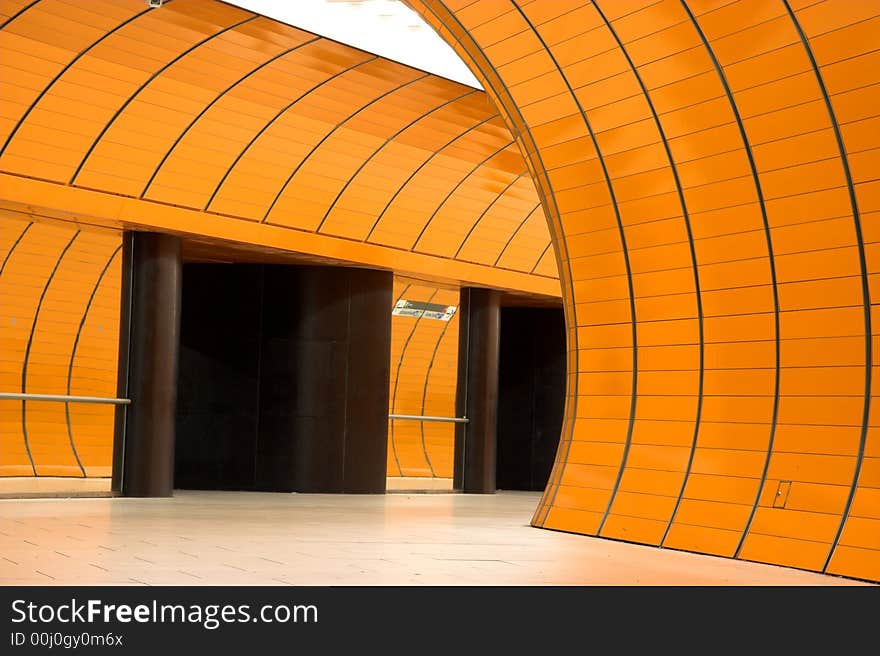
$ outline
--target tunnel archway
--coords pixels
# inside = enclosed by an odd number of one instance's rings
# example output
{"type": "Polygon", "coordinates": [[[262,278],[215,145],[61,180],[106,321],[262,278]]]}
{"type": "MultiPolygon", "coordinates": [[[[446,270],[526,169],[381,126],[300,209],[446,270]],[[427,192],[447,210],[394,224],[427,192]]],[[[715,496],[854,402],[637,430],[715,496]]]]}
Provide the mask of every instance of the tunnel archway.
{"type": "MultiPolygon", "coordinates": [[[[480,77],[508,130],[504,130],[488,103],[432,96],[432,82],[413,73],[401,90],[390,85],[359,101],[377,110],[399,91],[420,108],[407,121],[457,103],[470,120],[441,135],[442,121],[421,126],[439,153],[466,131],[477,145],[440,187],[408,184],[434,164],[407,161],[390,180],[372,152],[406,154],[400,125],[387,125],[369,150],[346,162],[323,206],[296,195],[298,175],[317,185],[337,174],[329,147],[359,115],[342,101],[331,104],[338,128],[314,138],[302,155],[328,175],[317,181],[302,165],[254,188],[264,170],[255,149],[270,161],[285,111],[317,89],[343,83],[370,66],[381,79],[383,66],[366,56],[337,51],[289,28],[222,3],[168,2],[164,24],[139,2],[102,3],[102,11],[41,0],[10,3],[1,23],[6,65],[20,83],[10,101],[0,158],[4,213],[33,213],[107,227],[132,226],[292,250],[379,266],[396,265],[428,275],[468,277],[472,283],[547,294],[554,290],[552,251],[518,242],[524,234],[541,232],[540,198],[555,251],[568,324],[569,378],[563,437],[551,480],[532,521],[536,526],[880,580],[880,443],[872,410],[875,350],[872,291],[877,279],[877,195],[879,9],[871,3],[817,2],[520,2],[410,2],[480,77]],[[228,119],[273,82],[254,77],[304,50],[315,69],[248,125],[228,119]],[[54,11],[74,12],[65,20],[89,26],[58,39],[40,27],[41,16],[54,11]],[[162,34],[162,45],[147,53],[127,51],[125,41],[147,28],[162,34]],[[510,226],[490,208],[511,193],[520,212],[510,226]],[[238,52],[249,66],[221,70],[205,55],[228,56],[238,52]],[[459,201],[484,222],[463,227],[450,220],[459,201]],[[365,224],[354,199],[384,208],[365,224]],[[435,246],[455,234],[456,258],[443,258],[435,246]],[[194,77],[211,80],[211,93],[185,93],[194,77]],[[97,74],[113,84],[101,93],[83,93],[97,74]],[[489,252],[478,245],[500,229],[507,233],[489,252]],[[195,161],[200,175],[181,187],[180,174],[195,161]],[[406,223],[408,210],[427,210],[431,221],[406,223]],[[161,103],[179,93],[176,111],[161,103]],[[531,176],[522,175],[519,149],[531,176]],[[226,132],[215,131],[224,111],[226,132]]],[[[19,235],[24,246],[40,232],[22,226],[4,260],[14,266],[19,235]]],[[[353,103],[353,86],[341,89],[353,103]]]]}
{"type": "Polygon", "coordinates": [[[870,218],[877,208],[873,168],[880,92],[871,71],[877,56],[877,8],[836,2],[759,3],[743,2],[444,2],[426,0],[409,2],[459,53],[498,104],[528,163],[547,215],[557,255],[567,319],[570,360],[565,426],[551,481],[532,521],[537,526],[869,578],[878,577],[877,434],[871,412],[874,358],[871,290],[877,255],[870,218]]]}

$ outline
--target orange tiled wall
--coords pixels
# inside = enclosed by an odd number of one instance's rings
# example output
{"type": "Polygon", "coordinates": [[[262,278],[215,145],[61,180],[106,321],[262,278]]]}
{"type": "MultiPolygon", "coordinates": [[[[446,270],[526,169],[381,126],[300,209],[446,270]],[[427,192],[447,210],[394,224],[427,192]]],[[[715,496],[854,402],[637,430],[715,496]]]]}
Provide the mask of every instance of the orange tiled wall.
{"type": "Polygon", "coordinates": [[[471,64],[503,110],[536,179],[557,242],[569,331],[570,358],[567,415],[555,470],[532,523],[539,526],[880,580],[880,428],[872,404],[876,389],[878,268],[880,264],[880,138],[880,3],[847,1],[691,0],[631,1],[426,0],[412,3],[471,64]]]}
{"type": "MultiPolygon", "coordinates": [[[[399,316],[392,316],[392,340],[390,394],[390,413],[400,414],[454,417],[458,342],[458,314],[447,322],[437,320],[399,316]]],[[[452,478],[453,472],[454,424],[405,420],[389,420],[388,476],[452,478]]],[[[459,302],[458,290],[443,289],[395,279],[394,298],[457,306],[459,302]]]]}
{"type": "MultiPolygon", "coordinates": [[[[9,392],[115,397],[119,319],[121,240],[119,234],[110,231],[80,230],[67,223],[34,223],[0,216],[0,391],[9,392]]],[[[110,476],[114,409],[110,405],[2,400],[0,404],[0,476],[46,476],[99,477],[110,476]]]]}

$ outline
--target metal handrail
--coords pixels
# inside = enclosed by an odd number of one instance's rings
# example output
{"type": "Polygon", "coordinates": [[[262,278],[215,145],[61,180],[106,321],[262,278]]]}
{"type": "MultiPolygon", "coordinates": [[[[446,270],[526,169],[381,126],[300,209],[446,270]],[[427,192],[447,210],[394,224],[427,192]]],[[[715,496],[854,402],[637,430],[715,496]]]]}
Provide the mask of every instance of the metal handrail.
{"type": "MultiPolygon", "coordinates": [[[[0,392],[0,400],[17,400],[51,402],[89,403],[98,404],[127,405],[131,403],[130,399],[119,398],[41,394],[31,393],[10,393],[0,392]]],[[[468,417],[446,417],[421,415],[389,414],[389,419],[422,421],[431,422],[468,423],[468,417]]]]}
{"type": "Polygon", "coordinates": [[[99,404],[126,405],[131,403],[130,399],[101,397],[61,395],[24,393],[10,393],[0,392],[0,400],[15,400],[30,401],[53,402],[86,403],[99,404]]]}
{"type": "MultiPolygon", "coordinates": [[[[0,392],[0,400],[16,400],[50,402],[90,403],[97,404],[126,405],[131,403],[130,399],[120,398],[61,395],[26,393],[10,393],[0,392]]],[[[422,421],[431,422],[468,423],[468,417],[446,417],[421,415],[389,414],[389,419],[422,421]]]]}
{"type": "Polygon", "coordinates": [[[435,422],[462,423],[468,423],[469,421],[467,417],[444,417],[417,415],[395,414],[388,414],[389,419],[410,420],[418,421],[435,422]]]}

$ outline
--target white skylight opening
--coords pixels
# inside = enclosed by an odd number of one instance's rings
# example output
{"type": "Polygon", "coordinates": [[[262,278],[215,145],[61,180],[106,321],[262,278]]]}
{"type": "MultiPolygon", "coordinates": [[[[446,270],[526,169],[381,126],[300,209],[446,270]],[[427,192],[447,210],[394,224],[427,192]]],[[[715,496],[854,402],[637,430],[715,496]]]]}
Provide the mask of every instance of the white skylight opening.
{"type": "Polygon", "coordinates": [[[232,4],[325,37],[336,40],[377,55],[477,88],[482,86],[451,47],[445,42],[413,11],[398,0],[294,0],[290,1],[268,0],[232,0],[232,4]]]}

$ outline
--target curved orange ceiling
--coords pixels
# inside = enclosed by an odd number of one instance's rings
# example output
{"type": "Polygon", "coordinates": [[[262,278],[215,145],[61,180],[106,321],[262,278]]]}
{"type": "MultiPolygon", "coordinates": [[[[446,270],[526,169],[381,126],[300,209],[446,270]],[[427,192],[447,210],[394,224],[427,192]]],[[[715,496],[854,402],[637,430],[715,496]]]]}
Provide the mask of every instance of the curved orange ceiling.
{"type": "MultiPolygon", "coordinates": [[[[394,269],[400,253],[433,255],[450,279],[468,280],[468,269],[456,270],[456,261],[485,267],[483,283],[516,288],[533,275],[535,291],[554,294],[556,272],[548,235],[534,187],[512,137],[484,93],[213,0],[174,0],[152,10],[142,0],[77,2],[42,0],[28,3],[4,3],[5,21],[0,28],[2,109],[0,128],[0,172],[74,189],[98,191],[159,204],[199,211],[200,215],[248,222],[249,235],[260,235],[266,245],[312,252],[308,241],[274,240],[280,229],[337,238],[335,257],[358,262],[363,244],[383,247],[386,253],[374,262],[394,269]],[[526,273],[503,282],[504,272],[526,273]]],[[[164,227],[197,233],[182,216],[164,227]]],[[[410,264],[408,273],[427,273],[410,264]]]]}
{"type": "Polygon", "coordinates": [[[421,0],[409,2],[469,63],[502,110],[537,183],[557,247],[569,333],[569,380],[566,419],[555,469],[533,523],[539,526],[880,580],[880,426],[873,408],[878,344],[875,311],[880,260],[880,149],[880,4],[874,2],[731,0],[574,1],[421,0]]]}

